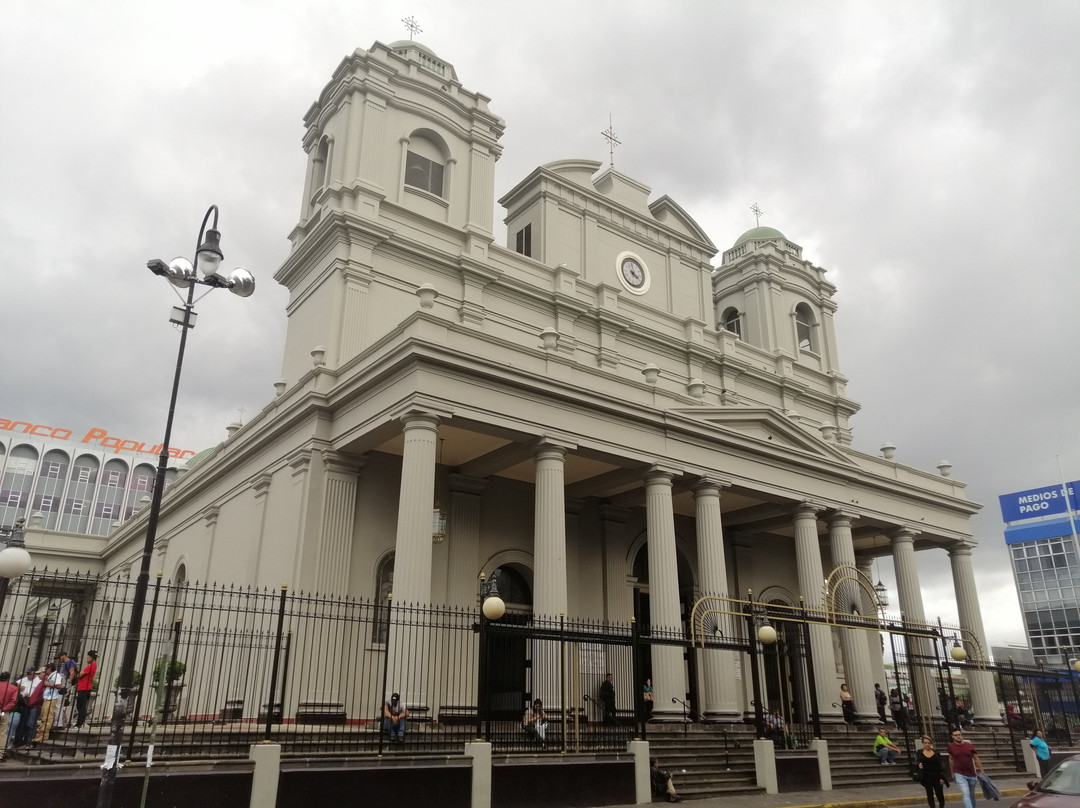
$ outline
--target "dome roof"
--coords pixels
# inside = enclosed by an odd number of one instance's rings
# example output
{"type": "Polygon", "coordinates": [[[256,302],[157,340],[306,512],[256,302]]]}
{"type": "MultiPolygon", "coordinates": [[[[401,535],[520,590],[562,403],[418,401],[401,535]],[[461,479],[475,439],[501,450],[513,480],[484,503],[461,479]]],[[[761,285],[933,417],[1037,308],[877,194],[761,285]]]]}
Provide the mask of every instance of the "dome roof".
{"type": "Polygon", "coordinates": [[[204,463],[207,460],[216,452],[217,448],[216,446],[201,450],[186,460],[186,467],[189,471],[204,463]]]}
{"type": "Polygon", "coordinates": [[[751,229],[742,234],[733,245],[733,248],[750,241],[775,240],[782,239],[786,240],[785,236],[775,228],[759,226],[751,229]]]}

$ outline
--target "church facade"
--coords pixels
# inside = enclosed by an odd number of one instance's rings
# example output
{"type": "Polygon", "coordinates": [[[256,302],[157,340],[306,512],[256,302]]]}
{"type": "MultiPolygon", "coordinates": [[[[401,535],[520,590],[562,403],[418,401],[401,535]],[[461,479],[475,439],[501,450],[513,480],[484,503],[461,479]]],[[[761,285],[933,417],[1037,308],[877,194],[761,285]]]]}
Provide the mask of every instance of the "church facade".
{"type": "MultiPolygon", "coordinates": [[[[723,251],[676,201],[597,161],[564,159],[537,168],[498,200],[505,210],[506,245],[496,243],[494,169],[504,125],[483,95],[464,88],[451,65],[414,41],[361,49],[344,59],[304,119],[307,174],[290,253],[274,278],[289,290],[287,337],[276,394],[260,412],[219,446],[195,457],[164,499],[155,564],[167,578],[268,585],[411,604],[477,605],[479,577],[496,575],[514,611],[678,628],[702,594],[874,615],[877,607],[858,586],[834,604],[823,582],[837,568],[858,569],[866,580],[875,558],[889,556],[896,565],[900,609],[909,620],[926,621],[914,553],[933,553],[952,568],[959,612],[973,656],[985,642],[971,562],[973,504],[960,481],[854,450],[850,420],[859,408],[846,394],[833,324],[835,288],[796,243],[770,227],[754,227],[723,251]]],[[[865,712],[873,712],[873,682],[884,681],[878,634],[818,625],[811,628],[819,705],[827,718],[844,680],[865,712]]],[[[748,688],[716,659],[689,675],[678,648],[653,648],[650,666],[658,718],[689,691],[700,692],[701,713],[717,720],[740,720],[748,707],[748,688]]],[[[107,571],[137,569],[147,518],[138,512],[111,535],[102,558],[107,571]]],[[[976,673],[972,683],[976,715],[998,716],[992,681],[976,673]]]]}

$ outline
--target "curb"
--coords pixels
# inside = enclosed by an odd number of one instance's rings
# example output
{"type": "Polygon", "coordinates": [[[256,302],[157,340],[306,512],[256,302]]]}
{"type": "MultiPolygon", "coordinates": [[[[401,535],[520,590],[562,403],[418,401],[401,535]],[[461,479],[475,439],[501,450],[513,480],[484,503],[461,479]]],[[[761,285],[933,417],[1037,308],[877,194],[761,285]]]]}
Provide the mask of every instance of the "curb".
{"type": "MultiPolygon", "coordinates": [[[[871,799],[847,801],[813,803],[797,806],[785,806],[785,808],[887,808],[894,806],[921,805],[925,800],[906,797],[871,799]]],[[[1014,788],[1001,790],[1001,798],[1010,798],[1023,796],[1029,790],[1025,788],[1014,788]]],[[[962,802],[962,795],[958,793],[946,794],[946,802],[962,802]]]]}

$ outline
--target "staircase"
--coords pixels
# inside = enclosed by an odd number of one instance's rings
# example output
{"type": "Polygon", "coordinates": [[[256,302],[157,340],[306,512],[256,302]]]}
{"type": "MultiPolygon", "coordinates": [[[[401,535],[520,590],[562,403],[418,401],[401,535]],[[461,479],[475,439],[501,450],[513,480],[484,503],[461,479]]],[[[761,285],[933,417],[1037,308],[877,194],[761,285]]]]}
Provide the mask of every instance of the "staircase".
{"type": "MultiPolygon", "coordinates": [[[[823,727],[822,736],[828,742],[833,785],[836,789],[863,786],[869,783],[911,783],[908,752],[902,732],[892,732],[891,739],[902,751],[895,766],[882,766],[872,752],[877,727],[869,724],[852,727],[823,727]]],[[[985,770],[992,779],[1017,775],[1017,767],[1007,731],[1004,727],[992,728],[973,728],[965,730],[965,738],[973,743],[978,751],[985,770]]],[[[910,760],[915,760],[915,756],[921,749],[920,733],[914,732],[911,736],[910,760]]],[[[935,746],[941,754],[946,752],[939,731],[935,733],[935,746]]],[[[1018,748],[1025,741],[1017,739],[1018,748]]]]}
{"type": "Polygon", "coordinates": [[[658,759],[662,768],[671,773],[676,790],[685,799],[698,799],[728,795],[764,793],[764,789],[757,786],[753,750],[754,735],[751,729],[740,726],[724,726],[696,724],[650,724],[647,733],[651,756],[658,759]]]}

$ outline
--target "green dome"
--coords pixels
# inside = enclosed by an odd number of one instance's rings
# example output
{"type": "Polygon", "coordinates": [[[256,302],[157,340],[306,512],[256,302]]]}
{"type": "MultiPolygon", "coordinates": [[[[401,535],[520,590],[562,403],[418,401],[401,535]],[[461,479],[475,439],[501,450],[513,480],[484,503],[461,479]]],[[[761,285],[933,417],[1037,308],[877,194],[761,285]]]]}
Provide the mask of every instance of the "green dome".
{"type": "Polygon", "coordinates": [[[211,447],[200,451],[186,460],[186,467],[189,471],[204,463],[207,460],[216,452],[217,447],[211,447]]]}
{"type": "Polygon", "coordinates": [[[747,242],[752,241],[770,240],[787,239],[782,233],[774,228],[759,226],[747,231],[740,236],[733,246],[733,248],[737,247],[747,242]]]}

